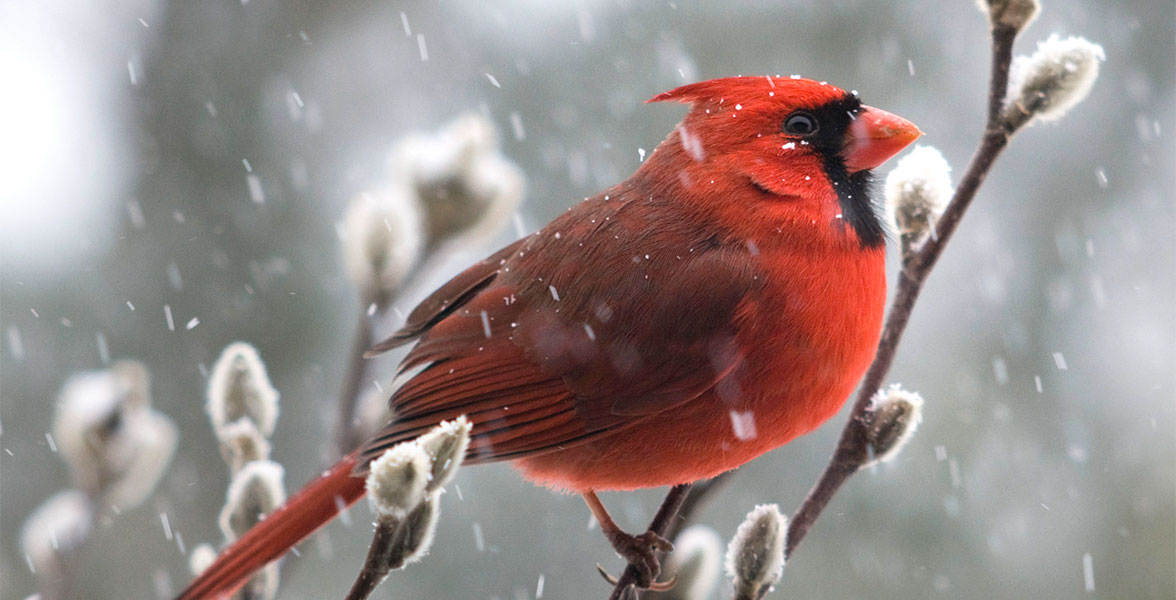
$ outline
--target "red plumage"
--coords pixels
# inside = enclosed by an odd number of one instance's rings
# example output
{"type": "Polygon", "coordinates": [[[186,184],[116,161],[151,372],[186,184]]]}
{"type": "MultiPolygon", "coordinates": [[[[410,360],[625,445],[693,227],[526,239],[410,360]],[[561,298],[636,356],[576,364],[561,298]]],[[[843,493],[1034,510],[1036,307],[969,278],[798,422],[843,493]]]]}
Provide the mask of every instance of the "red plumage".
{"type": "Polygon", "coordinates": [[[402,329],[375,350],[416,341],[401,370],[421,369],[392,395],[393,421],[355,454],[233,545],[181,597],[208,597],[234,589],[251,573],[333,518],[336,494],[348,505],[363,495],[362,479],[340,476],[343,468],[364,472],[369,461],[397,442],[414,438],[442,420],[466,414],[474,426],[467,464],[512,460],[526,478],[559,489],[585,492],[670,485],[718,475],[813,429],[836,413],[869,363],[879,335],[885,297],[884,254],[879,225],[868,203],[867,171],[907,145],[920,133],[909,122],[861,103],[837,87],[797,78],[743,77],[700,82],[660,94],[650,101],[677,100],[692,104],[689,113],[632,177],[571,209],[539,231],[503,249],[454,278],[419,305],[402,329]],[[802,135],[806,116],[817,129],[802,135]]]}

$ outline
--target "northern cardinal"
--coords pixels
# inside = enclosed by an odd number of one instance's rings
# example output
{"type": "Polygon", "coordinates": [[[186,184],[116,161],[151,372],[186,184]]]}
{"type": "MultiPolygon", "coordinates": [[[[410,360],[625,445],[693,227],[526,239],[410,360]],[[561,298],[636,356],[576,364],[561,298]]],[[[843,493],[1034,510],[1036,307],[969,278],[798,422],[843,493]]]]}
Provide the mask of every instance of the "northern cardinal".
{"type": "Polygon", "coordinates": [[[813,429],[837,412],[870,362],[880,334],[885,298],[884,229],[870,200],[870,172],[922,134],[906,119],[862,104],[856,95],[825,83],[794,77],[734,77],[689,84],[651,98],[689,103],[688,114],[630,178],[577,205],[536,232],[509,245],[453,278],[420,303],[400,330],[373,349],[373,353],[415,342],[400,370],[422,369],[392,394],[393,418],[376,436],[311,483],[231,546],[180,595],[181,599],[223,597],[363,496],[366,465],[393,445],[416,437],[443,420],[466,415],[473,425],[468,465],[510,460],[528,480],[584,495],[617,552],[642,568],[646,586],[656,573],[653,551],[665,545],[655,534],[633,536],[618,530],[594,494],[601,490],[627,490],[696,481],[730,470],[813,429]]]}

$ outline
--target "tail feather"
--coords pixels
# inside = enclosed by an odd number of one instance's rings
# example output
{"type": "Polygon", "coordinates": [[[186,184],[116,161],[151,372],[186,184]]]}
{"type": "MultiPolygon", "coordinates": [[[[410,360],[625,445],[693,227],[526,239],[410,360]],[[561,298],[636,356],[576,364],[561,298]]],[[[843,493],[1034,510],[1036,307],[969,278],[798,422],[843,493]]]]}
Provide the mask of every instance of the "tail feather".
{"type": "Polygon", "coordinates": [[[337,516],[341,511],[355,503],[366,493],[364,479],[351,475],[358,458],[353,454],[343,458],[328,471],[310,483],[288,500],[286,504],[272,513],[223,551],[212,565],[202,573],[178,596],[177,600],[214,599],[227,598],[244,584],[258,570],[279,557],[337,516]]]}

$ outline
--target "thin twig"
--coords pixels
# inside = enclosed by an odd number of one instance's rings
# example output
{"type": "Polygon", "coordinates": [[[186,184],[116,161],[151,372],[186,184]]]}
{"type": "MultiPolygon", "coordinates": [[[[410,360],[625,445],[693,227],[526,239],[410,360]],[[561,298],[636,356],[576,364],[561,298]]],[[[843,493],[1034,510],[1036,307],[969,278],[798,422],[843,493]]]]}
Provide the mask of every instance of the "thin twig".
{"type": "Polygon", "coordinates": [[[387,576],[392,567],[389,562],[388,558],[395,540],[399,523],[395,522],[378,521],[363,567],[348,594],[345,600],[365,600],[387,576]]]}
{"type": "Polygon", "coordinates": [[[866,426],[865,418],[872,396],[882,385],[893,362],[897,347],[923,285],[996,159],[1006,146],[1013,132],[1008,130],[1000,115],[1007,87],[1009,66],[1016,32],[1007,26],[997,26],[992,31],[992,70],[989,89],[988,122],[981,142],[943,215],[934,226],[938,236],[928,239],[899,273],[899,285],[874,360],[860,386],[854,406],[831,460],[817,482],[793,516],[788,532],[786,556],[790,556],[842,484],[861,467],[867,459],[866,426]]]}
{"type": "MultiPolygon", "coordinates": [[[[691,524],[697,517],[699,512],[713,499],[715,493],[722,489],[730,481],[735,471],[728,471],[710,479],[695,483],[679,509],[676,518],[672,519],[664,537],[675,542],[680,532],[691,524]]],[[[669,597],[672,592],[664,592],[650,591],[645,600],[656,600],[669,597]]]]}
{"type": "Polygon", "coordinates": [[[992,42],[992,56],[988,104],[987,122],[989,127],[1001,121],[1001,114],[1007,92],[1013,45],[1018,32],[1013,26],[996,23],[991,30],[992,42]]]}
{"type": "Polygon", "coordinates": [[[332,455],[328,458],[332,462],[353,449],[360,443],[353,420],[362,382],[367,371],[368,362],[362,355],[371,347],[373,338],[372,325],[373,319],[367,315],[368,302],[363,302],[348,359],[348,367],[345,373],[337,403],[336,420],[334,427],[332,455]]]}
{"type": "MultiPolygon", "coordinates": [[[[671,488],[654,518],[650,523],[648,530],[664,536],[667,529],[678,513],[690,492],[693,484],[687,483],[676,485],[671,488]]],[[[609,597],[609,600],[619,600],[638,597],[630,588],[634,586],[639,573],[636,567],[629,565],[618,580],[616,585],[609,597]]]]}
{"type": "Polygon", "coordinates": [[[710,479],[695,483],[679,509],[676,518],[671,521],[664,535],[668,539],[673,541],[683,529],[690,525],[693,520],[697,517],[697,513],[712,499],[714,493],[720,490],[729,482],[734,471],[728,471],[710,479]]]}

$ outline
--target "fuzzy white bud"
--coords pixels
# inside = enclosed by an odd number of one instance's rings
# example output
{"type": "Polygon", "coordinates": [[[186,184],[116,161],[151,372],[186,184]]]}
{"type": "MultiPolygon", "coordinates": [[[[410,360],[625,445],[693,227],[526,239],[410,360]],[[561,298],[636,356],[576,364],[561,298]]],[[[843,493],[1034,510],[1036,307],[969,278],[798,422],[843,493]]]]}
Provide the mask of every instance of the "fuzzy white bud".
{"type": "Polygon", "coordinates": [[[61,393],[54,424],[54,435],[59,451],[69,466],[77,488],[119,509],[129,509],[138,505],[154,488],[173,455],[178,435],[176,428],[169,418],[151,408],[148,373],[141,363],[125,361],[114,364],[110,370],[86,372],[75,375],[68,380],[61,393]]]}
{"type": "Polygon", "coordinates": [[[432,246],[458,236],[475,236],[490,233],[502,225],[516,208],[523,195],[524,179],[518,167],[501,155],[498,148],[498,133],[492,122],[480,115],[468,114],[456,119],[435,135],[416,135],[405,138],[394,149],[390,160],[394,177],[405,182],[419,198],[426,216],[428,245],[432,246]]]}
{"type": "Polygon", "coordinates": [[[922,417],[923,398],[919,394],[905,390],[899,384],[894,384],[879,391],[873,396],[867,417],[867,441],[873,457],[864,466],[889,461],[895,457],[917,429],[922,417]]]}
{"type": "Polygon", "coordinates": [[[283,481],[285,469],[279,464],[268,459],[246,463],[241,470],[232,477],[226,496],[226,502],[220,514],[219,525],[227,541],[235,540],[256,524],[285,501],[286,497],[283,481]]]}
{"type": "Polygon", "coordinates": [[[781,514],[776,504],[756,506],[747,516],[728,546],[726,557],[726,570],[733,579],[734,587],[734,599],[739,600],[759,600],[780,580],[785,563],[784,550],[787,534],[787,519],[781,514]]]}
{"type": "Polygon", "coordinates": [[[674,551],[670,556],[667,566],[667,572],[672,574],[676,582],[674,587],[660,596],[666,600],[702,600],[708,598],[717,581],[722,560],[722,541],[715,529],[702,525],[695,525],[680,532],[674,541],[674,551]]]}
{"type": "Polygon", "coordinates": [[[140,505],[154,490],[171,462],[178,443],[178,429],[169,417],[155,410],[139,410],[127,416],[127,433],[131,440],[131,444],[136,450],[133,457],[118,480],[111,483],[104,499],[107,504],[124,512],[140,505]]]}
{"type": "Polygon", "coordinates": [[[272,600],[277,597],[280,573],[278,562],[271,562],[255,573],[253,577],[233,596],[233,600],[272,600]]]}
{"type": "Polygon", "coordinates": [[[214,563],[217,556],[217,552],[210,544],[202,543],[193,548],[189,554],[189,569],[193,576],[198,576],[214,563]]]}
{"type": "Polygon", "coordinates": [[[233,474],[239,472],[244,465],[250,462],[269,459],[271,451],[271,446],[268,440],[261,434],[256,425],[251,419],[239,419],[225,425],[220,432],[220,443],[222,455],[233,474]]]}
{"type": "Polygon", "coordinates": [[[464,415],[452,421],[443,421],[416,441],[431,460],[431,477],[426,486],[426,493],[432,493],[444,487],[454,477],[464,458],[469,444],[471,425],[464,415]]]}
{"type": "Polygon", "coordinates": [[[390,565],[395,569],[418,561],[426,554],[432,545],[439,516],[439,499],[434,496],[430,496],[420,503],[404,517],[397,530],[391,553],[392,559],[390,565]]]}
{"type": "Polygon", "coordinates": [[[1019,32],[1025,29],[1037,16],[1040,11],[1040,5],[1038,0],[977,0],[977,4],[981,11],[987,15],[992,26],[1002,25],[1010,27],[1019,32]]]}
{"type": "Polygon", "coordinates": [[[111,365],[110,371],[120,383],[124,396],[121,401],[129,410],[149,409],[151,404],[150,393],[150,375],[145,365],[139,361],[131,360],[120,360],[111,365]]]}
{"type": "Polygon", "coordinates": [[[125,383],[111,371],[94,371],[75,374],[66,383],[59,397],[53,429],[53,433],[59,452],[70,468],[75,487],[95,495],[102,493],[111,481],[120,477],[134,457],[134,448],[128,443],[125,429],[127,412],[132,410],[127,401],[131,394],[125,383]]]}
{"type": "Polygon", "coordinates": [[[917,241],[929,233],[951,199],[953,190],[950,178],[950,167],[940,152],[933,147],[919,145],[900,160],[896,166],[888,175],[885,182],[885,207],[888,220],[896,225],[899,233],[908,241],[917,241]]]}
{"type": "Polygon", "coordinates": [[[209,381],[206,408],[218,439],[225,439],[225,428],[228,424],[243,418],[249,418],[256,426],[258,431],[267,438],[273,434],[279,411],[279,393],[271,384],[264,365],[256,349],[248,343],[236,342],[226,347],[215,363],[209,381]]]}
{"type": "Polygon", "coordinates": [[[1061,38],[1055,34],[1038,44],[1038,49],[1031,56],[1017,56],[1010,67],[1009,88],[1003,116],[1008,126],[1013,130],[1036,121],[1048,122],[1060,119],[1065,113],[1088,95],[1098,75],[1100,62],[1105,59],[1104,48],[1081,37],[1061,38]]]}
{"type": "Polygon", "coordinates": [[[390,571],[417,561],[427,553],[433,541],[439,513],[438,495],[422,495],[415,507],[399,517],[382,514],[376,523],[372,541],[362,569],[349,594],[348,598],[368,598],[377,585],[386,579],[390,571]]]}
{"type": "Polygon", "coordinates": [[[398,292],[421,258],[424,246],[424,219],[419,201],[414,194],[401,185],[361,193],[351,201],[343,221],[344,257],[346,271],[366,301],[386,304],[398,292]]]}
{"type": "Polygon", "coordinates": [[[415,441],[399,443],[388,450],[371,464],[366,483],[369,498],[376,513],[382,519],[390,519],[401,520],[424,500],[427,485],[431,476],[431,466],[429,457],[415,441]]]}
{"type": "Polygon", "coordinates": [[[56,494],[39,506],[28,518],[21,529],[20,538],[21,548],[31,566],[37,573],[40,579],[50,581],[61,574],[60,556],[70,552],[89,536],[93,526],[94,508],[86,494],[76,490],[66,490],[56,494]]]}

